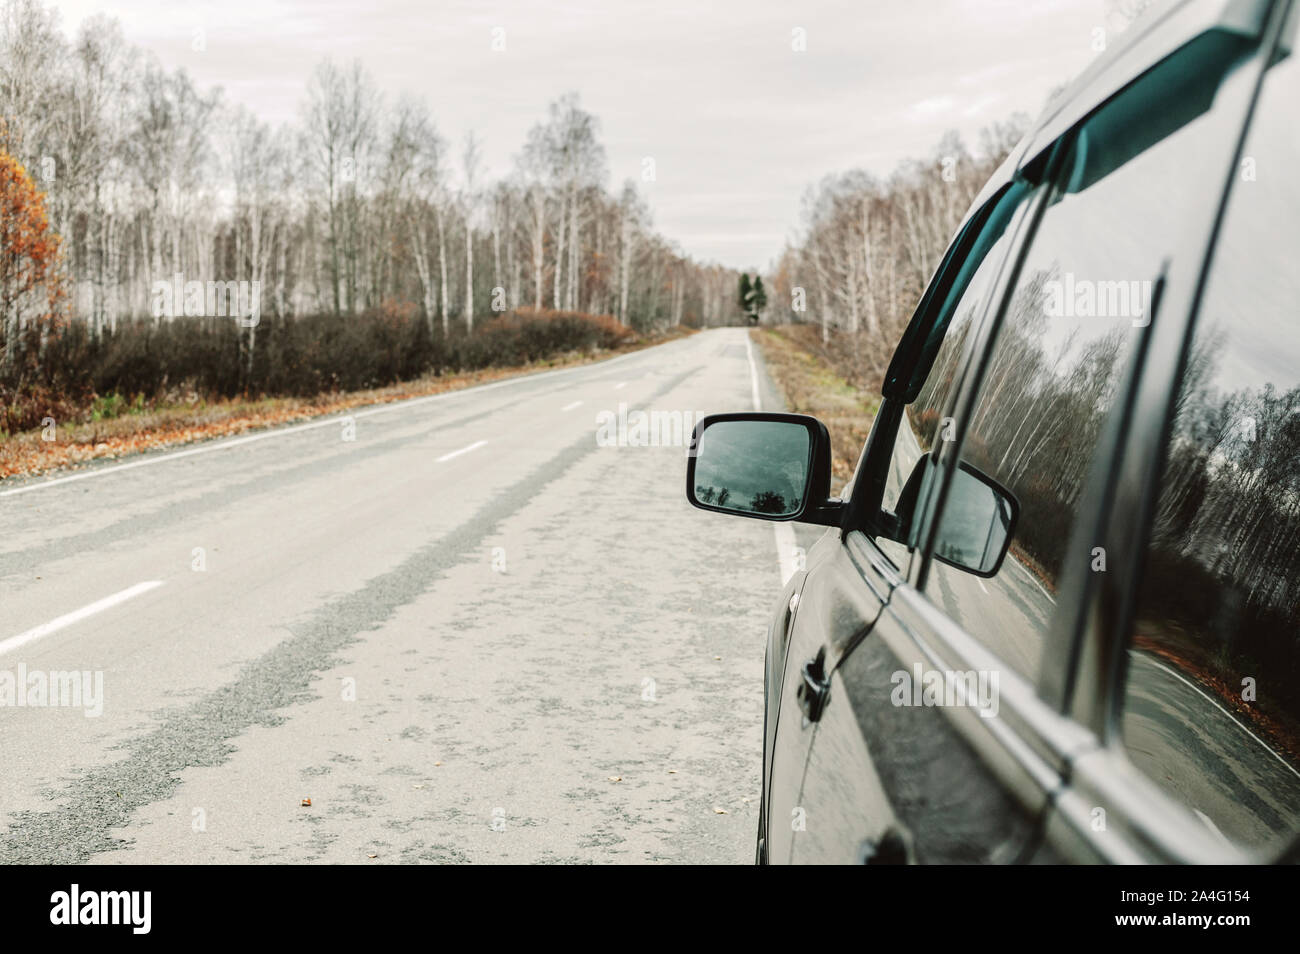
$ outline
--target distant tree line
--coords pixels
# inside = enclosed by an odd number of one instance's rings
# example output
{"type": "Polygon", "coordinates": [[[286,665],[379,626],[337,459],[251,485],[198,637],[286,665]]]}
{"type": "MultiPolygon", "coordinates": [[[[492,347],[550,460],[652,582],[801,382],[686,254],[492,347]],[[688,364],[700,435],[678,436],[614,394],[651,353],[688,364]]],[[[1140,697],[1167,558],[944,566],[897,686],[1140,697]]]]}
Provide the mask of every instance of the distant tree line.
{"type": "Polygon", "coordinates": [[[808,323],[818,328],[823,353],[852,384],[863,389],[877,389],[897,341],[962,218],[977,194],[1026,130],[1029,117],[1020,114],[982,130],[978,152],[972,153],[956,132],[947,132],[928,159],[905,161],[886,179],[858,169],[829,175],[805,192],[798,232],[782,252],[771,271],[770,321],[808,323]]]}
{"type": "MultiPolygon", "coordinates": [[[[126,43],[119,22],[101,14],[85,20],[71,43],[61,33],[54,9],[35,0],[0,0],[0,152],[13,157],[42,193],[50,230],[59,238],[59,271],[66,295],[58,314],[85,324],[93,341],[128,319],[156,316],[155,284],[179,274],[187,281],[260,282],[262,323],[240,331],[242,359],[251,366],[266,321],[318,315],[353,316],[412,305],[432,336],[473,331],[476,322],[524,307],[611,315],[637,331],[741,322],[734,270],[695,262],[653,230],[644,197],[631,179],[612,195],[598,122],[571,93],[552,102],[545,118],[530,130],[508,177],[491,183],[483,175],[481,145],[472,133],[454,150],[439,132],[428,103],[412,96],[387,97],[360,64],[319,63],[306,83],[298,122],[274,128],[243,107],[225,104],[219,90],[200,89],[183,70],[165,71],[151,54],[126,43]]],[[[0,346],[11,355],[27,339],[17,332],[49,312],[49,303],[0,290],[0,346]]]]}

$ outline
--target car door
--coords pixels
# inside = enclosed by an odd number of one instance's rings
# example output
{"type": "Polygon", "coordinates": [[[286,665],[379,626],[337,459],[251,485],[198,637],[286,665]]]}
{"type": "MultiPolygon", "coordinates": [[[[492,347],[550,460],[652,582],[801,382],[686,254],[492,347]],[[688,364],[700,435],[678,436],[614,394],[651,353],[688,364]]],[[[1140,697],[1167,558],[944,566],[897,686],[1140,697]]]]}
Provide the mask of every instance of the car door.
{"type": "MultiPolygon", "coordinates": [[[[807,832],[808,813],[798,800],[823,698],[838,698],[825,692],[839,659],[874,626],[908,556],[905,547],[892,550],[896,565],[882,552],[836,530],[827,534],[810,557],[807,574],[789,625],[766,790],[765,860],[776,864],[788,861],[796,834],[807,832]]],[[[955,350],[967,343],[1007,252],[1009,229],[1029,190],[1027,183],[993,183],[992,195],[969,215],[935,274],[918,309],[932,327],[950,328],[945,351],[936,362],[935,385],[915,409],[917,419],[934,423],[927,415],[957,379],[961,364],[955,350]]],[[[889,479],[882,479],[882,492],[896,496],[921,452],[911,429],[903,428],[889,479]]],[[[898,405],[886,402],[877,416],[862,459],[870,459],[873,447],[895,439],[897,421],[889,415],[898,405]]],[[[861,466],[848,503],[851,511],[855,496],[872,493],[871,480],[861,476],[861,466]]],[[[938,344],[937,336],[916,334],[903,348],[938,344]]]]}
{"type": "MultiPolygon", "coordinates": [[[[960,821],[943,807],[950,793],[967,805],[982,805],[981,816],[998,810],[1001,792],[935,711],[920,709],[918,719],[899,718],[906,710],[892,703],[902,692],[900,673],[909,678],[920,658],[912,647],[881,639],[883,633],[903,634],[895,602],[907,589],[913,552],[901,542],[855,528],[843,535],[840,574],[826,578],[822,598],[828,607],[854,603],[856,593],[871,593],[880,606],[869,621],[865,613],[845,614],[855,625],[833,628],[814,652],[825,702],[814,720],[807,713],[806,697],[817,689],[812,679],[801,682],[801,726],[808,753],[801,797],[791,811],[791,860],[795,862],[854,863],[903,863],[917,859],[918,847],[929,848],[931,831],[949,830],[960,821]],[[904,764],[919,769],[899,778],[880,771],[904,764]],[[924,819],[910,809],[912,799],[936,810],[924,819]]],[[[896,510],[910,476],[926,454],[953,437],[949,407],[979,353],[982,321],[990,303],[998,298],[1000,283],[1035,206],[1036,185],[1025,178],[998,187],[993,198],[973,214],[968,230],[958,238],[933,282],[943,286],[924,299],[914,321],[942,331],[924,336],[931,348],[922,360],[930,366],[912,404],[887,400],[873,429],[863,464],[877,446],[890,446],[878,496],[887,510],[896,510]]],[[[871,495],[873,475],[864,470],[853,495],[871,495]]],[[[1014,825],[1020,843],[1027,842],[1033,818],[1022,818],[1014,825]]],[[[951,851],[945,860],[980,860],[951,851]]]]}
{"type": "MultiPolygon", "coordinates": [[[[1230,165],[1248,94],[1246,72],[1256,40],[1238,31],[1212,30],[1175,52],[1021,164],[1020,174],[1043,183],[1025,202],[1028,240],[1011,255],[1014,267],[1003,269],[973,348],[963,348],[957,386],[939,416],[952,425],[950,438],[910,423],[937,416],[898,408],[883,423],[899,422],[895,456],[911,429],[930,469],[914,503],[884,487],[879,513],[858,513],[845,542],[860,553],[866,576],[895,577],[877,623],[841,657],[827,679],[828,695],[810,747],[799,803],[806,823],[792,840],[792,861],[930,862],[1008,862],[1056,855],[1035,853],[1048,807],[1062,791],[1069,763],[1098,747],[1096,732],[1064,710],[1075,669],[1083,574],[1106,572],[1106,552],[1097,550],[1094,527],[1106,504],[1106,475],[1128,414],[1171,258],[1201,221],[1206,204],[1186,197],[1209,194],[1230,165]],[[1009,551],[990,574],[962,567],[949,546],[971,516],[954,474],[979,473],[1017,502],[1009,551]]],[[[942,390],[950,326],[937,356],[914,366],[918,376],[898,396],[924,406],[930,389],[942,390]]],[[[863,479],[879,471],[890,481],[894,465],[866,460],[863,479]]]]}
{"type": "Polygon", "coordinates": [[[887,590],[864,583],[860,571],[841,542],[837,530],[826,534],[808,554],[807,572],[790,623],[769,768],[769,776],[764,808],[767,814],[765,860],[783,864],[789,857],[792,835],[803,826],[798,798],[812,736],[809,701],[799,689],[807,680],[815,684],[825,660],[826,647],[840,646],[855,633],[872,627],[887,598],[887,590]]]}

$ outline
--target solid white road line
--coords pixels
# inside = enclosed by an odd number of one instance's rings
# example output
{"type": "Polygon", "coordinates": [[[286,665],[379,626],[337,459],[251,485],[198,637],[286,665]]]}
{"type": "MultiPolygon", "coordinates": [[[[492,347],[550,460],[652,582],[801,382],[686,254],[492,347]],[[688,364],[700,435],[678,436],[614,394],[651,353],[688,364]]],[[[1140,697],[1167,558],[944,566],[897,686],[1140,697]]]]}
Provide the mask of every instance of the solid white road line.
{"type": "Polygon", "coordinates": [[[752,341],[747,331],[745,340],[750,372],[751,395],[753,408],[756,411],[761,411],[761,402],[757,371],[754,357],[752,341]]]}
{"type": "Polygon", "coordinates": [[[1236,716],[1192,682],[1177,672],[1161,663],[1156,662],[1151,656],[1129,649],[1130,657],[1138,659],[1159,669],[1183,683],[1205,699],[1260,746],[1269,753],[1282,765],[1293,774],[1300,778],[1300,772],[1278,753],[1241,722],[1236,716]]]}
{"type": "Polygon", "coordinates": [[[1214,835],[1225,845],[1231,845],[1230,841],[1222,832],[1214,822],[1202,811],[1194,808],[1193,811],[1214,835]]]}
{"type": "Polygon", "coordinates": [[[162,580],[154,580],[140,583],[43,624],[0,642],[0,655],[31,643],[89,617],[163,585],[162,580]]]}
{"type": "Polygon", "coordinates": [[[571,403],[561,408],[561,411],[566,412],[578,407],[583,403],[581,400],[571,402],[571,403]]]}
{"type": "Polygon", "coordinates": [[[1014,565],[1018,567],[1024,574],[1043,594],[1051,602],[1055,605],[1055,599],[1045,588],[1032,572],[1027,569],[1023,564],[1013,561],[1014,565]]]}
{"type": "Polygon", "coordinates": [[[798,566],[796,558],[797,548],[795,537],[790,522],[777,522],[773,524],[783,587],[798,572],[798,566]]]}
{"type": "MultiPolygon", "coordinates": [[[[773,522],[775,544],[777,549],[782,585],[786,585],[799,569],[796,559],[797,545],[793,530],[789,522],[773,522]]],[[[751,398],[754,411],[762,410],[756,365],[751,338],[746,330],[745,338],[750,374],[751,398]]]]}
{"type": "Polygon", "coordinates": [[[487,444],[488,440],[481,440],[460,449],[446,454],[438,458],[436,462],[441,463],[452,459],[477,449],[487,444]]]}
{"type": "MultiPolygon", "coordinates": [[[[232,439],[220,439],[192,448],[111,466],[105,466],[11,489],[0,491],[0,498],[18,495],[73,482],[228,449],[264,440],[324,427],[337,426],[343,415],[358,419],[444,400],[473,394],[547,377],[555,377],[593,369],[603,369],[614,363],[645,355],[651,348],[633,352],[591,364],[524,375],[500,381],[418,398],[395,401],[349,414],[334,414],[302,424],[281,428],[273,428],[248,436],[232,439]]],[[[674,341],[657,347],[664,347],[678,343],[674,341]]]]}

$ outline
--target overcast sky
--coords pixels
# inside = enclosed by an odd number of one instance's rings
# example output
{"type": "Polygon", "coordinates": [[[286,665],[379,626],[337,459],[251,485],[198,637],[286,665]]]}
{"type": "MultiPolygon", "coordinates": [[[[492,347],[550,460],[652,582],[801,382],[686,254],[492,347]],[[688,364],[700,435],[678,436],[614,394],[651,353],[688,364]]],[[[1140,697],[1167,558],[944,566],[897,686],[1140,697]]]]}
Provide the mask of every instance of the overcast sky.
{"type": "Polygon", "coordinates": [[[442,132],[456,147],[471,128],[483,139],[486,163],[493,176],[506,173],[530,126],[544,117],[548,101],[571,89],[600,120],[613,187],[629,176],[640,182],[643,157],[654,158],[656,181],[643,185],[658,230],[695,258],[743,268],[766,266],[796,225],[802,191],[826,173],[858,167],[884,176],[904,157],[929,155],[945,129],[956,128],[974,147],[979,127],[1019,110],[1036,115],[1052,88],[1076,74],[1091,58],[1092,31],[1104,23],[1104,0],[889,0],[709,3],[704,0],[532,0],[528,2],[356,0],[223,0],[219,2],[57,0],[64,29],[71,34],[85,17],[103,11],[121,19],[128,40],[153,51],[166,67],[184,66],[203,86],[222,86],[227,100],[244,104],[272,123],[297,119],[306,79],[319,59],[362,60],[390,100],[403,90],[427,97],[442,132]],[[805,31],[806,51],[793,50],[794,29],[805,31]],[[493,38],[504,37],[505,51],[493,52],[493,38]],[[202,53],[193,50],[196,31],[202,31],[202,53]]]}

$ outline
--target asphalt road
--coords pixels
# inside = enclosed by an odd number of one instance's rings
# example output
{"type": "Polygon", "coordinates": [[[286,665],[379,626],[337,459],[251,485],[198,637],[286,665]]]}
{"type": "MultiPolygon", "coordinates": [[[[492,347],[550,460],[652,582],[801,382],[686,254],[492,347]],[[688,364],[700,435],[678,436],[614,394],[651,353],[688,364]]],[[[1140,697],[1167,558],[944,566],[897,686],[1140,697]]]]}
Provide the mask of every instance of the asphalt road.
{"type": "Polygon", "coordinates": [[[0,485],[0,686],[70,671],[86,693],[75,706],[67,684],[40,704],[0,707],[0,862],[750,862],[760,774],[764,633],[783,573],[771,524],[697,512],[684,501],[684,447],[599,446],[596,415],[627,407],[699,413],[778,406],[741,329],[721,329],[593,365],[380,408],[78,472],[70,478],[0,485]]]}

